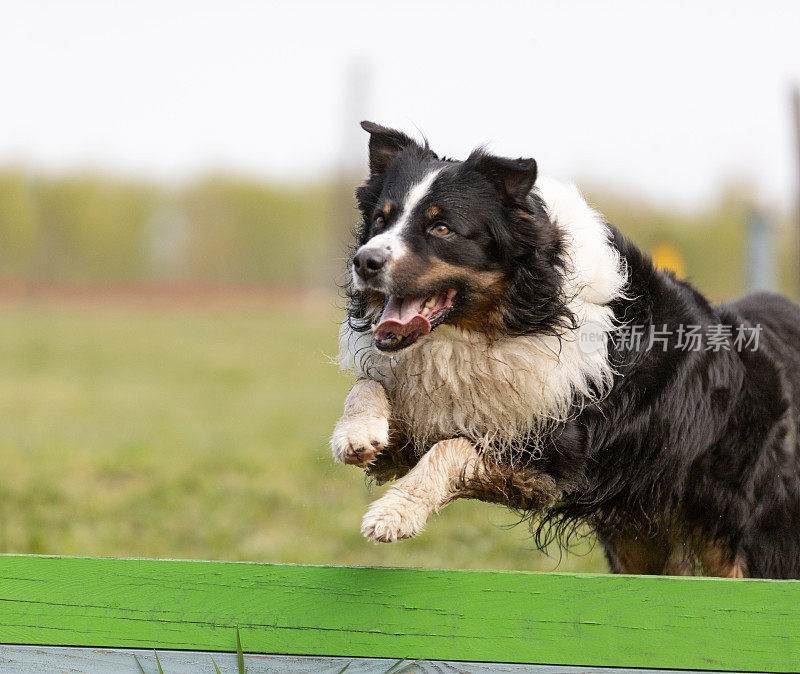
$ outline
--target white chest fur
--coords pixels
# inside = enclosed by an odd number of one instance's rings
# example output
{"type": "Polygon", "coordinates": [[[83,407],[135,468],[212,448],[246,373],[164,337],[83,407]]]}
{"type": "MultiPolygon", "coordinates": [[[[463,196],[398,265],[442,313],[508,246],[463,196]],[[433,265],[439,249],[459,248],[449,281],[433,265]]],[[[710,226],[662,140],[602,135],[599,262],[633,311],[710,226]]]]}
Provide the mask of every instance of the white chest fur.
{"type": "MultiPolygon", "coordinates": [[[[381,382],[386,390],[392,405],[393,422],[423,451],[439,440],[457,436],[467,437],[480,444],[491,442],[499,446],[513,444],[515,440],[566,418],[575,392],[587,395],[602,388],[610,373],[604,348],[585,355],[570,335],[560,342],[554,337],[515,337],[489,343],[482,335],[443,325],[417,346],[392,359],[369,347],[353,354],[352,365],[359,374],[381,382]]],[[[344,341],[370,341],[372,336],[349,333],[344,341]]]]}

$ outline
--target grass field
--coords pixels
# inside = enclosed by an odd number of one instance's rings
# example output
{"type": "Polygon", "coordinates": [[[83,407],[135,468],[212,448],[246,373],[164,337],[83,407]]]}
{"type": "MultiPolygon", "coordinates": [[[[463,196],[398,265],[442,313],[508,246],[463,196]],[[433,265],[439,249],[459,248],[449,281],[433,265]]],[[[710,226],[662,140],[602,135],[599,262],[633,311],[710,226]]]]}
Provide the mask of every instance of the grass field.
{"type": "Polygon", "coordinates": [[[359,534],[360,518],[368,502],[382,491],[368,488],[359,470],[332,463],[326,441],[351,381],[328,362],[334,352],[337,315],[330,302],[251,301],[245,303],[204,305],[200,303],[70,302],[4,303],[0,308],[0,552],[180,558],[495,569],[605,571],[601,552],[584,545],[561,560],[532,551],[525,524],[513,527],[515,516],[501,508],[475,502],[457,502],[434,519],[420,538],[387,546],[368,543],[359,534]]]}

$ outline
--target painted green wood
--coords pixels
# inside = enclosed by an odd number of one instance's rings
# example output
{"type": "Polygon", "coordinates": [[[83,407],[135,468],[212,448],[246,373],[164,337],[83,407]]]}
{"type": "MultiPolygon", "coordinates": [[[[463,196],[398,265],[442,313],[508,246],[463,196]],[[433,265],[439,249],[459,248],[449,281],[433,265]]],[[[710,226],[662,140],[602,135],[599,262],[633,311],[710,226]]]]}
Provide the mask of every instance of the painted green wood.
{"type": "Polygon", "coordinates": [[[244,650],[263,653],[553,664],[592,666],[792,672],[800,671],[800,582],[501,572],[453,571],[277,565],[239,563],[20,556],[0,556],[0,639],[1,643],[101,647],[224,650],[235,649],[235,625],[240,627],[244,650]]]}

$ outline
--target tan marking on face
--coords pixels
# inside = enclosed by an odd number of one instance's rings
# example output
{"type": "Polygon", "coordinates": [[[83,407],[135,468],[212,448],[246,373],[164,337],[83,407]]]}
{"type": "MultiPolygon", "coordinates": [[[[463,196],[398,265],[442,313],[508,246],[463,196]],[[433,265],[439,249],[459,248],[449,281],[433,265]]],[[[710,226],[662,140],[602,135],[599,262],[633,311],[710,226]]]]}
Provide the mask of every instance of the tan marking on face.
{"type": "Polygon", "coordinates": [[[432,287],[443,287],[454,281],[458,281],[475,294],[474,301],[470,303],[468,315],[460,317],[451,323],[461,328],[475,330],[484,334],[500,335],[504,324],[500,310],[503,297],[508,288],[508,282],[502,272],[488,271],[478,271],[454,265],[436,258],[419,258],[413,266],[408,260],[397,270],[403,269],[398,278],[399,286],[407,288],[409,294],[422,294],[429,291],[432,287]]]}
{"type": "Polygon", "coordinates": [[[495,337],[502,334],[505,323],[503,319],[503,298],[507,292],[510,284],[508,280],[501,278],[481,292],[480,302],[470,309],[469,313],[454,324],[465,330],[480,332],[495,337]]]}
{"type": "Polygon", "coordinates": [[[425,212],[425,217],[429,220],[433,220],[441,214],[441,210],[438,206],[432,205],[425,212]]]}
{"type": "Polygon", "coordinates": [[[385,217],[387,217],[391,214],[392,208],[392,203],[388,200],[384,205],[381,212],[382,212],[385,217]]]}
{"type": "Polygon", "coordinates": [[[424,262],[419,273],[414,275],[415,284],[422,287],[453,279],[466,281],[472,290],[480,292],[495,284],[503,278],[502,273],[489,271],[476,271],[457,266],[435,258],[432,258],[424,262]]]}

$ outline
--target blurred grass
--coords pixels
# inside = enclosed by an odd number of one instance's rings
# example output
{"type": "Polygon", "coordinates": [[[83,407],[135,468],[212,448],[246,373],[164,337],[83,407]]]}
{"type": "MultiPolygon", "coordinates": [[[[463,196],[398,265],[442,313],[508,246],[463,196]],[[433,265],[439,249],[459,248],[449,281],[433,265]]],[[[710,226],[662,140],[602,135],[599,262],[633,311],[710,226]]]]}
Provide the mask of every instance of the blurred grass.
{"type": "Polygon", "coordinates": [[[0,308],[0,552],[245,560],[276,562],[391,565],[460,568],[605,571],[602,553],[582,547],[560,561],[532,551],[525,524],[511,528],[516,516],[501,508],[475,502],[456,502],[433,520],[420,538],[392,545],[369,544],[359,534],[360,519],[366,506],[382,489],[367,489],[361,471],[332,463],[326,441],[350,383],[327,359],[334,354],[337,314],[330,305],[283,301],[261,305],[173,307],[112,303],[11,304],[0,308]]]}

